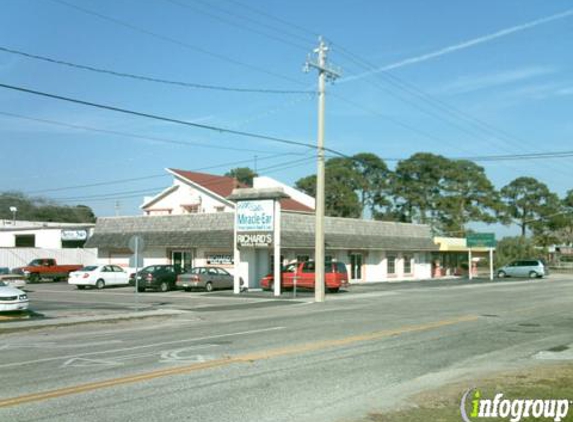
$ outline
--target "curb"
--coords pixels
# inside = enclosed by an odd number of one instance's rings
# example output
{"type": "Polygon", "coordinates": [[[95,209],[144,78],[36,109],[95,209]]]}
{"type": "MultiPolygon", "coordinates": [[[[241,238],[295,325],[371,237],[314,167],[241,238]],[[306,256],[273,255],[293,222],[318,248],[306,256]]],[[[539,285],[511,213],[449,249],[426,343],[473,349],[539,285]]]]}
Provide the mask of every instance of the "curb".
{"type": "Polygon", "coordinates": [[[8,322],[6,327],[0,326],[0,335],[12,332],[19,331],[66,326],[103,322],[118,321],[159,317],[166,316],[172,316],[189,314],[192,311],[172,310],[154,310],[150,311],[131,312],[113,315],[82,317],[72,317],[68,318],[64,317],[49,319],[15,322],[8,322]]]}

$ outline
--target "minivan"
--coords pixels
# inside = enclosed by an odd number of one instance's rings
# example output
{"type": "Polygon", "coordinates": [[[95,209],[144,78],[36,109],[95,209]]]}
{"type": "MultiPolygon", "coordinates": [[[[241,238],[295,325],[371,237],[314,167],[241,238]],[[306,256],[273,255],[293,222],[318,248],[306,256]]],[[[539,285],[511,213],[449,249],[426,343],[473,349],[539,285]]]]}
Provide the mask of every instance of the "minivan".
{"type": "Polygon", "coordinates": [[[508,265],[502,267],[497,270],[497,275],[499,278],[508,277],[519,277],[540,278],[549,274],[548,269],[544,263],[540,260],[518,260],[512,262],[508,265]]]}

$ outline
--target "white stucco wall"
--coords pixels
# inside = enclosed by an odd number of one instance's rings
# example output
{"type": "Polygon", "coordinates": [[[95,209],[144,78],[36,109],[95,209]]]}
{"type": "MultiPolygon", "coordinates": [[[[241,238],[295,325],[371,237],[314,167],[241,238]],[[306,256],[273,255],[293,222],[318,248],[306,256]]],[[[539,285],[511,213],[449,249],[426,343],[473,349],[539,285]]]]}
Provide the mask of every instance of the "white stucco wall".
{"type": "Polygon", "coordinates": [[[162,215],[169,214],[167,210],[171,210],[170,215],[188,214],[189,212],[182,206],[185,205],[197,204],[199,207],[198,212],[203,213],[207,213],[218,212],[217,207],[225,206],[223,212],[230,212],[234,210],[233,205],[227,202],[207,191],[197,188],[182,180],[174,178],[174,186],[179,186],[175,191],[171,192],[148,207],[143,210],[145,215],[147,210],[149,215],[162,215]]]}
{"type": "Polygon", "coordinates": [[[41,228],[33,230],[24,230],[4,231],[0,231],[0,247],[15,247],[15,240],[17,235],[35,235],[35,247],[40,248],[49,248],[54,249],[61,248],[62,244],[61,239],[61,229],[39,229],[41,228]]]}

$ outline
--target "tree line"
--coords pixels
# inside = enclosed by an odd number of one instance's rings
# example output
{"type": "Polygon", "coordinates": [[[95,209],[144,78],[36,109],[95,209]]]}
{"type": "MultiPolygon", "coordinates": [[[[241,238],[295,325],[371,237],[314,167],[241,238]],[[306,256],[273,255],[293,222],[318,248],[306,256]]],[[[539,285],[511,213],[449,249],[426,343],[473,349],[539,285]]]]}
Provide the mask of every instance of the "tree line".
{"type": "Polygon", "coordinates": [[[11,220],[15,217],[19,220],[24,221],[58,222],[63,223],[94,223],[97,218],[90,207],[83,205],[69,206],[60,204],[52,200],[41,197],[31,197],[19,192],[2,192],[0,195],[0,219],[11,220]],[[11,210],[12,206],[17,209],[15,215],[11,210]]]}
{"type": "MultiPolygon", "coordinates": [[[[483,168],[471,160],[451,159],[431,153],[417,153],[397,163],[394,171],[390,170],[384,161],[374,153],[361,153],[348,158],[337,157],[328,159],[326,165],[325,213],[330,216],[365,218],[388,221],[428,224],[436,235],[463,237],[468,231],[468,225],[474,222],[510,224],[518,224],[523,238],[529,233],[533,234],[537,244],[544,246],[557,243],[571,243],[573,239],[573,190],[568,191],[564,198],[560,198],[543,183],[531,177],[519,177],[497,190],[488,178],[483,168]]],[[[297,188],[312,196],[316,194],[316,174],[300,178],[296,183],[297,188]]]]}

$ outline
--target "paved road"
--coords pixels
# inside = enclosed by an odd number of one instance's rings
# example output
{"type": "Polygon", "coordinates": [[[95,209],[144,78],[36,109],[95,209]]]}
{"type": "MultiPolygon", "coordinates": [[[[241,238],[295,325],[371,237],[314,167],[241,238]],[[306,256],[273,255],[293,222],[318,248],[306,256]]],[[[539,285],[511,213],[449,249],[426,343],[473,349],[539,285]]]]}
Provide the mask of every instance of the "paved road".
{"type": "MultiPolygon", "coordinates": [[[[219,421],[333,421],[359,418],[368,412],[396,406],[410,394],[455,379],[467,380],[468,388],[481,373],[536,363],[537,353],[561,346],[573,346],[573,279],[555,277],[548,280],[466,284],[459,282],[428,287],[421,284],[358,289],[354,292],[330,296],[325,304],[312,304],[305,300],[283,300],[276,306],[260,306],[268,300],[247,296],[239,301],[224,294],[189,296],[182,292],[146,295],[145,302],[171,304],[151,306],[182,306],[180,301],[189,301],[188,313],[175,317],[41,330],[0,336],[2,382],[0,386],[0,420],[21,421],[219,421]]],[[[131,307],[130,292],[112,289],[101,292],[70,292],[64,284],[47,286],[38,300],[44,307],[58,306],[58,288],[71,304],[84,300],[87,306],[131,307]]],[[[553,358],[572,356],[566,351],[542,356],[553,358]]]]}

